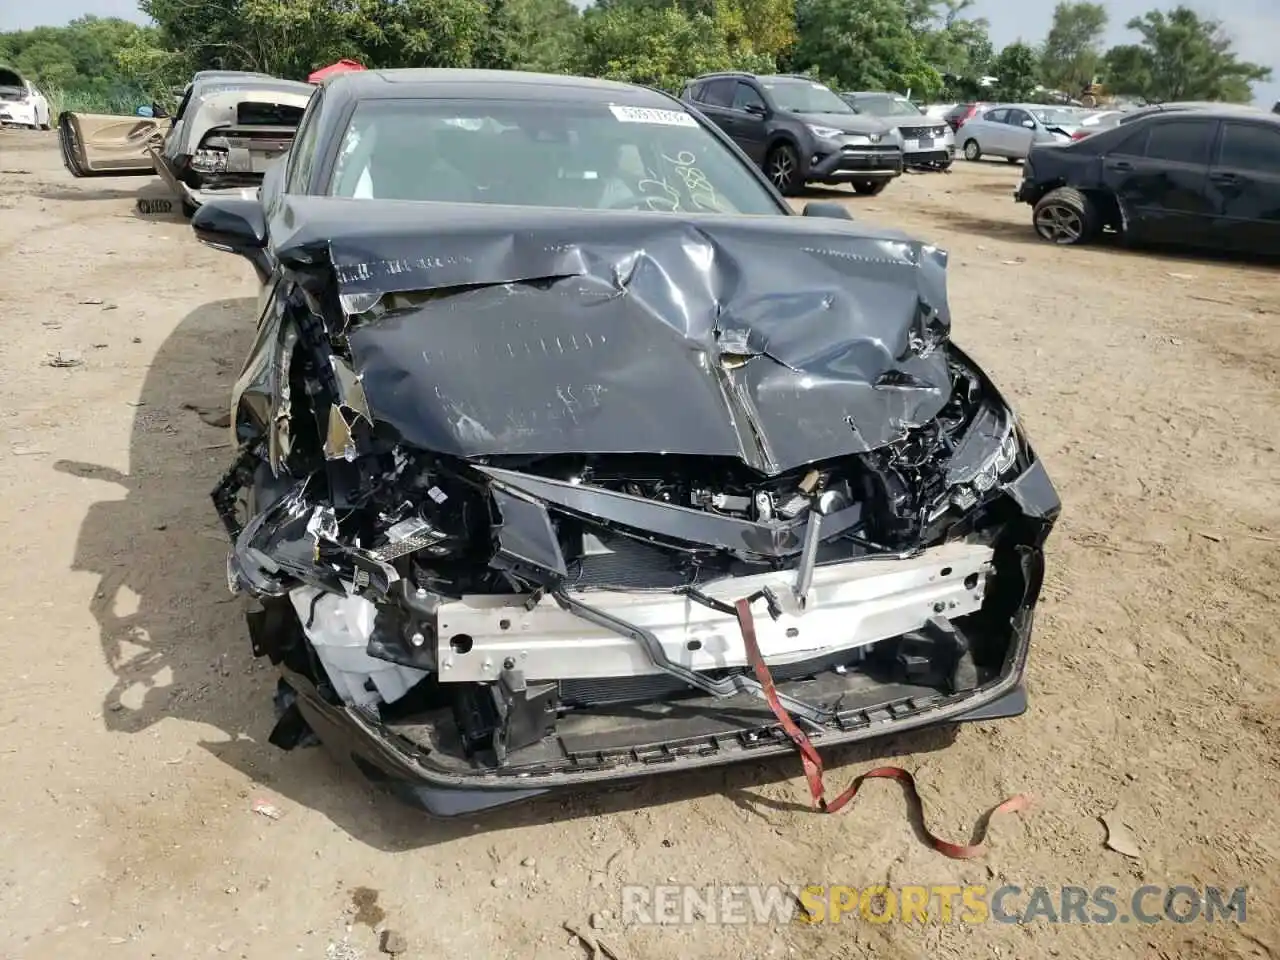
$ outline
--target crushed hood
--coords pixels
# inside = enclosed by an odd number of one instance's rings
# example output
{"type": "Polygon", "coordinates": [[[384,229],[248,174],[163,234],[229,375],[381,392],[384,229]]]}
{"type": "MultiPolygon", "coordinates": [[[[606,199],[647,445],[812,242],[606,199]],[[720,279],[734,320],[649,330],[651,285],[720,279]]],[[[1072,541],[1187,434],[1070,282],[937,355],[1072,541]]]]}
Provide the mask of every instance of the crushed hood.
{"type": "Polygon", "coordinates": [[[272,212],[279,259],[317,296],[332,295],[334,279],[342,303],[353,367],[373,422],[392,428],[410,445],[464,458],[509,455],[663,453],[735,457],[767,475],[881,446],[936,415],[951,393],[945,351],[935,349],[949,334],[944,252],[898,234],[848,222],[796,216],[722,217],[286,197],[272,212]]]}

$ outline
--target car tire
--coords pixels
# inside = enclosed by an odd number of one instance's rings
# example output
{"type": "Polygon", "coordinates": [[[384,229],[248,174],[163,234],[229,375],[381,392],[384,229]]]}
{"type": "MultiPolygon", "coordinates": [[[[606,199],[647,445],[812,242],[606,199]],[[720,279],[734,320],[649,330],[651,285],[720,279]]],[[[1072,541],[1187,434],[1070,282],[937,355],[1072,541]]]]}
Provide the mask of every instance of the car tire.
{"type": "Polygon", "coordinates": [[[764,172],[781,194],[791,196],[798,194],[804,186],[799,167],[799,158],[794,148],[789,143],[779,143],[772,148],[767,155],[764,172]]]}
{"type": "Polygon", "coordinates": [[[1061,187],[1050,191],[1033,206],[1033,226],[1040,239],[1059,245],[1077,245],[1087,243],[1097,235],[1101,225],[1097,206],[1092,199],[1078,190],[1068,187],[1061,187]]]}
{"type": "Polygon", "coordinates": [[[851,184],[856,194],[862,196],[875,196],[881,193],[888,186],[888,180],[870,181],[855,181],[851,184]]]}
{"type": "Polygon", "coordinates": [[[963,154],[966,160],[971,161],[977,161],[981,159],[982,155],[982,151],[976,140],[972,139],[967,139],[963,146],[963,154]]]}

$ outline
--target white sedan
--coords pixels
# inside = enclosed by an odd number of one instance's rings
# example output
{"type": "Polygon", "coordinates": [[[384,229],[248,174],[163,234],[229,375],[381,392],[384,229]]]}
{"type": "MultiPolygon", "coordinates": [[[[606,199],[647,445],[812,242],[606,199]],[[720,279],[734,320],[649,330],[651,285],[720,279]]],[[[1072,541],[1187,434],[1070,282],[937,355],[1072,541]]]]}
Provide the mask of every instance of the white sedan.
{"type": "Polygon", "coordinates": [[[47,98],[31,83],[11,68],[0,68],[0,125],[15,125],[48,130],[50,126],[50,108],[47,98]]]}

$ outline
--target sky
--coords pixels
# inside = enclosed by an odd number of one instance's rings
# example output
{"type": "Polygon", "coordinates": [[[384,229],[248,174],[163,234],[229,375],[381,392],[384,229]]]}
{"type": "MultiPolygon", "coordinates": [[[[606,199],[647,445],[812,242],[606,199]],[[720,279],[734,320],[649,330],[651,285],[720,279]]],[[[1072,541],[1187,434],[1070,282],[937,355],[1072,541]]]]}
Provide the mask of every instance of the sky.
{"type": "MultiPolygon", "coordinates": [[[[1236,50],[1243,59],[1273,67],[1275,75],[1271,82],[1254,86],[1255,101],[1269,108],[1280,96],[1280,0],[1189,0],[1200,14],[1220,20],[1236,42],[1236,50]]],[[[39,25],[60,25],[84,13],[142,20],[135,0],[42,0],[38,3],[24,0],[0,0],[0,31],[28,28],[39,25]]],[[[1020,38],[1030,42],[1039,42],[1047,32],[1056,0],[976,0],[970,15],[986,17],[989,21],[992,41],[997,48],[1020,38]]],[[[1104,43],[1130,42],[1135,38],[1123,26],[1129,19],[1157,6],[1174,6],[1173,0],[1109,0],[1110,27],[1104,43]]],[[[574,0],[583,6],[585,0],[574,0]]]]}

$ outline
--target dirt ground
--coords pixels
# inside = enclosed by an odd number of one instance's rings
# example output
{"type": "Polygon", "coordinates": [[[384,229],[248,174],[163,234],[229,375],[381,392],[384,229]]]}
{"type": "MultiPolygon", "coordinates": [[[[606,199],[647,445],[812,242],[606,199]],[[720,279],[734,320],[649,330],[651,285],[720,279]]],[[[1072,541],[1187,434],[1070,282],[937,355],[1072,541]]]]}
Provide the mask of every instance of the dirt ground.
{"type": "Polygon", "coordinates": [[[158,182],[139,179],[74,180],[61,169],[53,134],[0,131],[0,355],[2,528],[13,555],[0,572],[0,773],[0,957],[373,958],[383,928],[402,933],[409,957],[576,958],[586,955],[561,926],[597,920],[603,937],[625,958],[1280,957],[1280,653],[1280,433],[1280,286],[1276,268],[1106,248],[1055,250],[1033,238],[1027,208],[1011,202],[1016,166],[959,163],[952,175],[907,176],[870,201],[836,190],[859,218],[901,227],[950,249],[954,338],[984,364],[1017,407],[1063,498],[1029,672],[1030,710],[1019,719],[889,739],[832,757],[831,787],[888,758],[915,771],[937,832],[964,842],[979,814],[1012,792],[1033,794],[1032,810],[995,820],[989,856],[974,862],[947,861],[921,843],[900,788],[876,781],[840,816],[812,814],[795,758],[656,780],[628,789],[555,797],[468,822],[437,822],[399,805],[320,749],[282,753],[270,746],[272,670],[252,658],[237,603],[225,591],[225,546],[207,494],[228,457],[227,436],[183,405],[223,406],[252,334],[254,284],[247,264],[199,245],[176,217],[139,215],[137,197],[164,197],[158,182]],[[1249,886],[1246,923],[1024,924],[622,925],[622,884],[1112,884],[1124,893],[1146,884],[1249,886]],[[1136,860],[1106,848],[1100,817],[1114,810],[1139,847],[1136,860]],[[279,820],[251,811],[259,798],[278,805],[279,820]]]}

